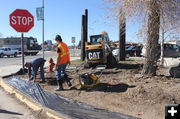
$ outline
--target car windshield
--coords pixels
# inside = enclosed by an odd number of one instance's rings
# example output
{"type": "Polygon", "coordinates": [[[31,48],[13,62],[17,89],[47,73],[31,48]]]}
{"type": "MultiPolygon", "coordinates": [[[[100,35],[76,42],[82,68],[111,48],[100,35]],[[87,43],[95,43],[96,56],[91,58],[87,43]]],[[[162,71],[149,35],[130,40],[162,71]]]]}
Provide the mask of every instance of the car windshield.
{"type": "Polygon", "coordinates": [[[174,49],[180,49],[180,46],[179,46],[175,44],[173,46],[174,49]]]}
{"type": "Polygon", "coordinates": [[[136,46],[130,46],[125,50],[131,50],[136,46]]]}
{"type": "Polygon", "coordinates": [[[127,49],[131,46],[125,46],[125,49],[127,49]]]}

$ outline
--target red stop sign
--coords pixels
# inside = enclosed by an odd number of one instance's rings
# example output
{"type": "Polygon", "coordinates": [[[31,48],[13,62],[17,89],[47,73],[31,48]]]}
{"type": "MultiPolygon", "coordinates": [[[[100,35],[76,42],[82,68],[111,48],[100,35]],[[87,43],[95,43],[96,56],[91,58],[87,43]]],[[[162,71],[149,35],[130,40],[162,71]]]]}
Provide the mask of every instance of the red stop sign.
{"type": "Polygon", "coordinates": [[[34,18],[28,10],[22,9],[16,9],[15,11],[10,14],[10,25],[18,32],[28,32],[34,25],[34,18]]]}

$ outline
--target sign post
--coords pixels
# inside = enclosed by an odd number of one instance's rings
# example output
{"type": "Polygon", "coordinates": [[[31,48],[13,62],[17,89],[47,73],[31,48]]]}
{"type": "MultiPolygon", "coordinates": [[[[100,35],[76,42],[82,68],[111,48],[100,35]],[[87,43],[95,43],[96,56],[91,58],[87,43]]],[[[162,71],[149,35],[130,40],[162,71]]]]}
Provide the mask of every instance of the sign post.
{"type": "Polygon", "coordinates": [[[21,33],[21,48],[22,60],[22,64],[23,74],[24,72],[24,44],[23,35],[25,34],[21,33]]]}
{"type": "Polygon", "coordinates": [[[11,13],[9,17],[10,17],[10,26],[16,30],[17,32],[21,32],[21,45],[22,61],[22,70],[24,74],[24,43],[23,38],[24,34],[22,33],[27,32],[34,26],[34,18],[28,10],[22,9],[16,9],[15,11],[11,13]]]}
{"type": "Polygon", "coordinates": [[[74,55],[75,57],[75,37],[72,37],[72,41],[74,48],[73,47],[74,55]]]}
{"type": "Polygon", "coordinates": [[[44,52],[44,0],[42,0],[42,7],[36,8],[37,21],[38,20],[42,20],[42,45],[43,59],[45,57],[44,52]]]}

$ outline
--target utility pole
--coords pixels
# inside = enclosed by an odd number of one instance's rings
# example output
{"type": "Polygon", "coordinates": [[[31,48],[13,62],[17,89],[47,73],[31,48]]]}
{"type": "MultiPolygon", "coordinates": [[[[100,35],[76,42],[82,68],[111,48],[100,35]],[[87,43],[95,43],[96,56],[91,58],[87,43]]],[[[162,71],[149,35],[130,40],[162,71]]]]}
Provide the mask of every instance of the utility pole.
{"type": "Polygon", "coordinates": [[[85,9],[85,42],[89,41],[88,40],[88,11],[89,10],[85,9]]]}
{"type": "Polygon", "coordinates": [[[81,60],[84,61],[85,57],[85,15],[82,15],[82,19],[81,30],[81,60]]]}
{"type": "Polygon", "coordinates": [[[81,60],[84,61],[85,59],[85,54],[86,56],[85,51],[85,42],[89,41],[88,40],[88,11],[86,8],[85,13],[85,15],[82,15],[82,19],[81,30],[81,60]]]}

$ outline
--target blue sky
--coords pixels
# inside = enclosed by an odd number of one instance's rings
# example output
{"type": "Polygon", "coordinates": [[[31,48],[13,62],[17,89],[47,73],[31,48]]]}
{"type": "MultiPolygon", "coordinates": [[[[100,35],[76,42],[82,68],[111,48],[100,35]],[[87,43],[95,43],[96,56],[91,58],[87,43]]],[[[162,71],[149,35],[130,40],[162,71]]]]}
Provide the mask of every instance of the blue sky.
{"type": "MultiPolygon", "coordinates": [[[[52,40],[54,43],[54,38],[56,34],[60,34],[65,42],[69,45],[72,45],[71,40],[72,37],[76,37],[76,44],[78,43],[81,38],[81,16],[85,13],[85,9],[88,9],[88,35],[96,34],[100,34],[103,31],[107,31],[111,40],[113,41],[117,41],[118,39],[118,23],[113,23],[110,19],[106,19],[107,11],[106,12],[106,7],[103,1],[101,0],[44,0],[45,6],[45,40],[52,40]]],[[[20,37],[21,33],[16,32],[9,24],[9,15],[16,9],[27,9],[34,17],[34,26],[29,32],[24,34],[25,38],[26,37],[32,36],[37,38],[39,43],[43,42],[42,41],[42,21],[37,21],[36,12],[36,8],[42,6],[42,0],[2,0],[0,6],[0,33],[4,35],[1,37],[6,37],[15,36],[20,37]]],[[[130,23],[132,24],[127,24],[127,32],[126,37],[127,41],[138,42],[141,40],[137,40],[137,35],[136,37],[137,30],[137,26],[138,25],[130,23]]]]}

